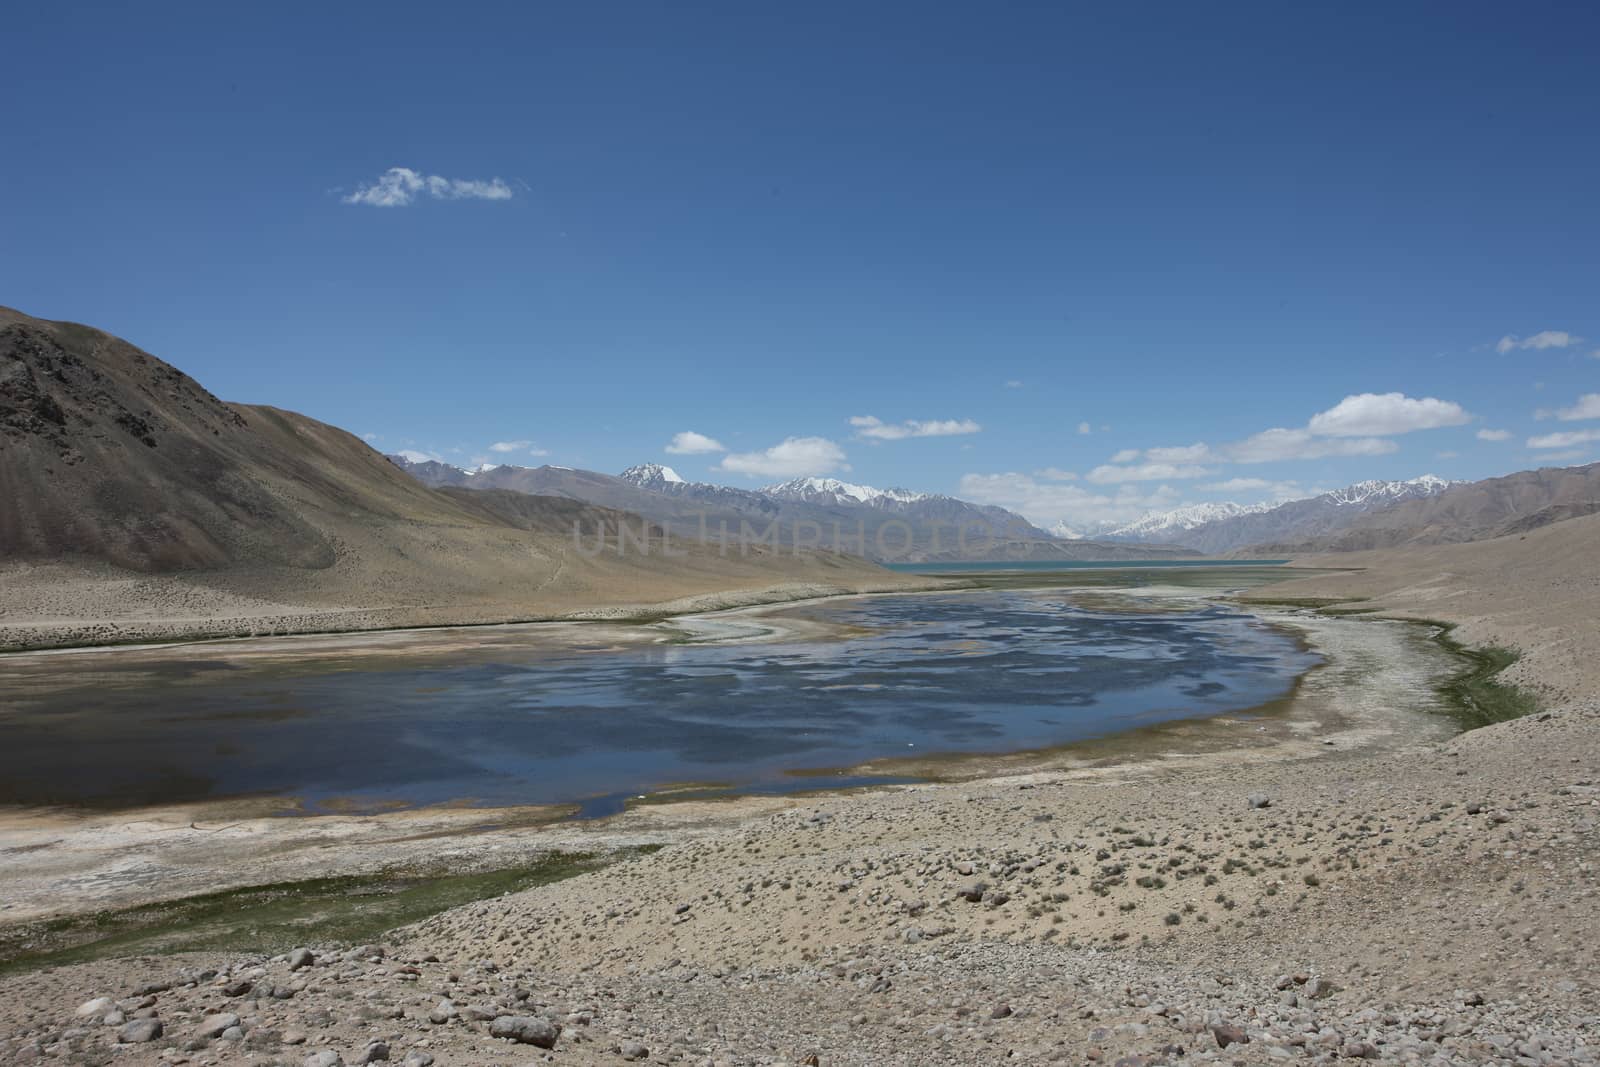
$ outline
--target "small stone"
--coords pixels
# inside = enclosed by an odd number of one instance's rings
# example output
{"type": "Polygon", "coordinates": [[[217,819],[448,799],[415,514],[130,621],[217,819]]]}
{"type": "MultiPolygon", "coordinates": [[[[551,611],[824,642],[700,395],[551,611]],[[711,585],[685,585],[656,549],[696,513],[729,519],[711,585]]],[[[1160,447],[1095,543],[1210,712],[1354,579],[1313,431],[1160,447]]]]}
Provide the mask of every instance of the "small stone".
{"type": "Polygon", "coordinates": [[[341,1055],[337,1051],[331,1050],[323,1050],[307,1056],[302,1062],[304,1067],[344,1067],[344,1062],[341,1055]]]}
{"type": "Polygon", "coordinates": [[[208,1039],[217,1038],[230,1029],[237,1027],[240,1021],[238,1015],[231,1013],[219,1013],[204,1017],[195,1032],[198,1037],[208,1039]]]}
{"type": "Polygon", "coordinates": [[[388,1043],[377,1041],[369,1045],[363,1053],[359,1063],[364,1065],[382,1061],[388,1061],[390,1057],[390,1049],[388,1043]]]}
{"type": "Polygon", "coordinates": [[[161,1037],[164,1029],[163,1024],[159,1019],[148,1018],[134,1020],[123,1025],[118,1031],[117,1038],[119,1042],[130,1044],[146,1043],[161,1037]]]}
{"type": "Polygon", "coordinates": [[[1270,797],[1266,794],[1261,792],[1253,792],[1247,796],[1247,802],[1250,809],[1263,809],[1269,807],[1271,803],[1270,797]]]}
{"type": "Polygon", "coordinates": [[[288,966],[291,971],[295,971],[312,966],[315,962],[315,956],[309,949],[300,948],[292,951],[288,957],[288,966]]]}
{"type": "Polygon", "coordinates": [[[499,1016],[490,1025],[491,1036],[548,1049],[554,1048],[561,1029],[549,1019],[532,1016],[499,1016]]]}
{"type": "Polygon", "coordinates": [[[1247,1032],[1241,1027],[1231,1024],[1219,1023],[1211,1025],[1210,1029],[1219,1047],[1226,1048],[1233,1044],[1243,1044],[1250,1043],[1250,1038],[1247,1032]]]}
{"type": "Polygon", "coordinates": [[[253,987],[252,982],[245,980],[241,980],[230,983],[223,987],[222,991],[225,996],[232,998],[241,997],[250,992],[253,987]]]}
{"type": "Polygon", "coordinates": [[[308,1036],[304,1031],[297,1029],[290,1029],[285,1031],[282,1037],[283,1044],[293,1046],[303,1044],[308,1040],[308,1036]]]}
{"type": "Polygon", "coordinates": [[[447,999],[443,999],[429,1013],[428,1018],[429,1022],[435,1025],[444,1025],[459,1014],[453,1003],[447,999]]]}
{"type": "Polygon", "coordinates": [[[639,1041],[623,1041],[618,1048],[619,1055],[626,1061],[635,1061],[644,1059],[649,1056],[649,1049],[639,1041]]]}
{"type": "Polygon", "coordinates": [[[1008,1018],[1013,1014],[1013,1010],[1008,1004],[999,1004],[992,1008],[990,1012],[990,1018],[996,1020],[1008,1018]]]}
{"type": "Polygon", "coordinates": [[[973,903],[978,903],[982,901],[984,894],[987,889],[987,884],[981,881],[975,880],[962,883],[957,888],[955,896],[973,903]]]}
{"type": "Polygon", "coordinates": [[[419,1050],[415,1050],[407,1054],[403,1062],[403,1067],[432,1067],[435,1058],[430,1054],[419,1050]]]}
{"type": "Polygon", "coordinates": [[[110,1012],[115,1006],[114,1001],[109,997],[99,997],[83,1003],[75,1010],[76,1018],[83,1019],[98,1017],[110,1012]]]}

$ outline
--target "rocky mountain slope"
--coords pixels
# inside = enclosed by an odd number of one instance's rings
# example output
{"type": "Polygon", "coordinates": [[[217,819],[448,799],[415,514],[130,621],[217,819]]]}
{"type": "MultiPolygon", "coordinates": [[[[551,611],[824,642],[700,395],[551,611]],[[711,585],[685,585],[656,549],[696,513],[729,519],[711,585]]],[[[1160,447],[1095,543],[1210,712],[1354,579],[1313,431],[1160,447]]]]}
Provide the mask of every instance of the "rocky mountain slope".
{"type": "Polygon", "coordinates": [[[176,368],[102,331],[0,311],[0,488],[11,505],[0,511],[0,646],[76,643],[191,634],[362,628],[539,617],[781,587],[830,590],[897,587],[903,580],[850,556],[760,550],[727,557],[697,544],[682,556],[576,552],[572,525],[625,519],[586,502],[529,496],[512,501],[430,490],[346,431],[280,409],[224,403],[176,368]]]}
{"type": "Polygon", "coordinates": [[[1316,496],[1275,505],[1203,504],[1151,515],[1103,535],[1105,540],[1158,541],[1183,545],[1209,555],[1222,555],[1253,545],[1280,545],[1294,541],[1327,537],[1359,521],[1363,516],[1404,501],[1437,495],[1455,484],[1430,475],[1403,481],[1369,480],[1316,496]]]}
{"type": "Polygon", "coordinates": [[[640,464],[616,476],[555,466],[530,467],[502,466],[473,472],[435,462],[418,463],[394,454],[389,460],[428,485],[508,490],[564,497],[629,511],[661,524],[678,536],[719,544],[774,540],[781,546],[815,544],[883,562],[1140,560],[1191,556],[1194,552],[1165,545],[1136,545],[1059,539],[1004,508],[978,505],[947,496],[898,489],[882,490],[829,479],[799,479],[755,491],[692,481],[659,464],[640,464]]]}
{"type": "Polygon", "coordinates": [[[1542,468],[1469,483],[1455,483],[1438,492],[1402,500],[1358,516],[1354,521],[1332,531],[1273,539],[1265,547],[1273,553],[1342,552],[1392,547],[1455,544],[1524,533],[1540,527],[1600,511],[1600,463],[1574,467],[1542,468]]]}

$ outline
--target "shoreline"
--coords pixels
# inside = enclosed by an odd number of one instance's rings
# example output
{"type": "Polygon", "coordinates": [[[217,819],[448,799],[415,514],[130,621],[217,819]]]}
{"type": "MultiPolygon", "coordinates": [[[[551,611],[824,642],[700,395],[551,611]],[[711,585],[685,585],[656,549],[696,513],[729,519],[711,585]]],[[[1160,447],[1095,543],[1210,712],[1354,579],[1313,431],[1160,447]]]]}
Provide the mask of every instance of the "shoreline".
{"type": "MultiPolygon", "coordinates": [[[[1434,655],[1426,688],[1431,694],[1456,658],[1405,622],[1331,618],[1235,606],[1273,626],[1293,628],[1324,660],[1297,677],[1289,694],[1265,705],[1209,716],[1164,721],[1047,748],[1003,753],[957,753],[885,758],[849,767],[803,768],[789,772],[802,788],[781,792],[731,790],[709,795],[694,783],[675,784],[626,801],[620,813],[577,820],[583,802],[512,807],[431,805],[382,812],[277,814],[285,798],[247,798],[126,810],[20,809],[0,810],[0,853],[9,858],[1,927],[101,909],[126,907],[249,886],[227,860],[240,849],[260,856],[253,880],[278,882],[361,874],[434,862],[433,840],[460,839],[467,852],[501,854],[496,862],[522,863],[547,850],[595,852],[676,842],[756,816],[791,809],[823,798],[1056,777],[1089,780],[1132,775],[1157,779],[1174,769],[1351,754],[1439,739],[1454,729],[1437,711],[1411,711],[1382,725],[1357,694],[1377,695],[1395,681],[1390,675],[1369,675],[1353,686],[1348,675],[1358,657],[1398,668],[1434,655]],[[915,778],[913,783],[863,783],[841,790],[829,778],[915,778]],[[64,881],[74,886],[75,899],[64,906],[59,891],[64,881]]],[[[764,626],[762,636],[722,635],[712,640],[782,640],[805,631],[810,639],[828,639],[825,625],[791,617],[764,626]]],[[[796,604],[748,605],[716,613],[718,620],[773,616],[796,604]]],[[[253,655],[282,653],[286,647],[276,640],[268,653],[260,649],[229,650],[208,641],[204,649],[253,655]]],[[[649,639],[631,626],[622,639],[649,639]]],[[[1186,589],[1185,599],[1215,599],[1186,589]]],[[[408,641],[388,651],[416,651],[408,641]]]]}
{"type": "MultiPolygon", "coordinates": [[[[264,931],[273,940],[0,974],[0,1001],[45,1006],[0,1016],[0,1043],[32,1062],[82,1053],[141,1067],[235,1057],[238,1049],[284,1061],[360,1062],[375,1039],[412,1065],[497,1063],[517,1054],[485,1021],[499,1015],[544,1015],[559,1031],[553,1062],[611,1067],[625,1045],[653,1060],[736,1065],[826,1063],[839,1067],[909,1067],[927,1063],[1172,1062],[1178,1046],[1196,1062],[1592,1062],[1600,991],[1600,886],[1592,861],[1600,823],[1600,733],[1592,539],[1573,536],[1589,524],[1528,535],[1531,546],[1468,546],[1402,559],[1388,572],[1293,582],[1264,591],[1267,598],[1368,595],[1385,616],[1419,615],[1462,625],[1454,639],[1520,650],[1510,681],[1535,683],[1546,704],[1537,714],[1460,733],[1436,716],[1426,738],[1407,731],[1393,701],[1423,681],[1398,674],[1372,684],[1342,742],[1319,714],[1271,745],[1258,718],[1210,728],[1243,741],[1199,755],[1178,735],[1167,758],[1072,768],[992,767],[990,777],[834,794],[646,804],[601,823],[486,827],[484,811],[435,811],[376,817],[275,820],[321,838],[273,848],[242,823],[144,827],[168,859],[200,864],[248,854],[261,883],[285,866],[367,857],[376,871],[398,848],[453,868],[654,844],[559,881],[442,910],[361,948],[291,926],[264,931]],[[133,1046],[72,1008],[150,990],[165,1036],[133,1046]],[[215,1040],[205,1021],[235,1011],[247,1045],[215,1040]],[[1523,551],[1564,537],[1570,552],[1523,551]],[[305,948],[309,970],[282,953],[305,948]]],[[[101,850],[54,880],[56,893],[183,887],[206,871],[115,844],[115,824],[94,829],[101,850]]],[[[1302,617],[1335,633],[1402,635],[1462,668],[1426,628],[1367,614],[1302,617]]],[[[1307,674],[1297,703],[1370,674],[1383,659],[1349,654],[1307,674]]],[[[5,854],[37,865],[45,849],[5,854]]]]}
{"type": "MultiPolygon", "coordinates": [[[[908,580],[902,583],[888,582],[852,588],[800,583],[699,594],[653,603],[626,604],[535,615],[503,615],[485,619],[444,622],[369,622],[387,614],[419,614],[415,608],[350,608],[307,613],[311,623],[297,624],[287,621],[301,616],[219,617],[200,619],[10,623],[0,617],[0,660],[13,656],[158,649],[230,643],[398,634],[413,634],[566,623],[646,624],[683,616],[735,610],[746,607],[774,606],[846,596],[959,589],[967,586],[953,579],[919,583],[908,580]],[[60,641],[26,643],[9,640],[10,631],[32,632],[62,630],[60,641]],[[101,640],[76,640],[85,630],[123,630],[124,636],[101,640]],[[368,622],[352,626],[321,626],[328,621],[344,615],[361,617],[368,622]]],[[[471,608],[449,609],[465,613],[471,608]]]]}

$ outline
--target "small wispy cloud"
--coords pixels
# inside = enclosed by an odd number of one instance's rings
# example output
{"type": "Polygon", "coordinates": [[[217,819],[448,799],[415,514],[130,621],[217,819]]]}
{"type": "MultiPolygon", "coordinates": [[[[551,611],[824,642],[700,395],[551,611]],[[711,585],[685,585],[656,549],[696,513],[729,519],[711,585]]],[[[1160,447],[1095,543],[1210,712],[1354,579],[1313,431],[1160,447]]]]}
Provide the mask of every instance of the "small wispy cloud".
{"type": "Polygon", "coordinates": [[[718,469],[734,473],[763,477],[789,478],[829,474],[837,470],[850,470],[845,452],[837,443],[821,437],[791,437],[772,447],[758,452],[729,454],[723,457],[718,469]]]}
{"type": "Polygon", "coordinates": [[[513,195],[512,188],[498,177],[487,180],[446,178],[438,175],[426,175],[406,167],[392,167],[373,182],[361,186],[341,199],[344,204],[380,207],[399,207],[411,205],[420,195],[440,200],[510,200],[513,195]]]}
{"type": "Polygon", "coordinates": [[[1579,343],[1584,339],[1566,331],[1546,330],[1524,338],[1513,335],[1505,335],[1496,343],[1495,348],[1498,353],[1505,354],[1515,350],[1541,350],[1553,348],[1565,348],[1579,343]]]}
{"type": "Polygon", "coordinates": [[[1529,438],[1527,442],[1527,448],[1542,450],[1549,449],[1563,449],[1592,442],[1600,441],[1600,430],[1558,432],[1529,438]]]}
{"type": "Polygon", "coordinates": [[[706,435],[691,431],[676,433],[665,449],[667,453],[681,455],[691,455],[724,452],[727,448],[719,441],[706,435]]]}
{"type": "Polygon", "coordinates": [[[859,436],[874,440],[896,440],[908,438],[965,435],[981,432],[981,425],[970,419],[948,420],[910,420],[897,424],[888,424],[874,416],[853,416],[848,420],[850,425],[856,428],[859,436]]]}
{"type": "Polygon", "coordinates": [[[1503,442],[1511,439],[1513,435],[1510,431],[1499,429],[1491,429],[1485,428],[1477,431],[1475,435],[1477,439],[1488,442],[1503,442]]]}
{"type": "Polygon", "coordinates": [[[1581,395],[1573,406],[1552,411],[1542,410],[1536,413],[1538,418],[1543,419],[1552,417],[1560,421],[1582,421],[1600,419],[1600,392],[1581,395]]]}
{"type": "Polygon", "coordinates": [[[1090,423],[1086,421],[1081,421],[1077,426],[1077,433],[1081,435],[1092,435],[1093,429],[1090,423]]]}
{"type": "Polygon", "coordinates": [[[549,454],[548,450],[536,447],[531,440],[497,441],[488,446],[490,452],[502,454],[525,452],[534,456],[545,456],[549,454]]]}
{"type": "Polygon", "coordinates": [[[1213,473],[1211,469],[1200,465],[1163,462],[1154,462],[1134,465],[1101,465],[1091,470],[1087,476],[1089,481],[1098,484],[1115,484],[1124,482],[1177,480],[1204,477],[1213,473]]]}
{"type": "Polygon", "coordinates": [[[443,457],[436,453],[419,451],[412,449],[401,449],[396,454],[413,463],[430,462],[443,462],[443,457]]]}
{"type": "Polygon", "coordinates": [[[1035,477],[1051,481],[1074,481],[1079,477],[1076,472],[1055,467],[1048,467],[1035,472],[1035,477]]]}

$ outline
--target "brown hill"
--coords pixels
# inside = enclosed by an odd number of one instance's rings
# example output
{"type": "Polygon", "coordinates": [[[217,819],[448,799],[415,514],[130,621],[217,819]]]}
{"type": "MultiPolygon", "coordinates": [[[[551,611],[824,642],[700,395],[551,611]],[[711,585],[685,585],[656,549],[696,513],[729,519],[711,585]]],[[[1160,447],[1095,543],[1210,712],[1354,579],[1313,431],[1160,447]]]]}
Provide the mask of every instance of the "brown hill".
{"type": "Polygon", "coordinates": [[[1398,547],[1466,543],[1528,531],[1549,524],[1600,511],[1600,463],[1574,467],[1542,468],[1455,486],[1433,496],[1411,499],[1364,515],[1342,530],[1317,538],[1253,545],[1235,554],[1296,555],[1319,552],[1346,552],[1398,547]]]}
{"type": "Polygon", "coordinates": [[[912,582],[857,559],[821,553],[765,552],[720,554],[708,546],[677,544],[673,555],[577,551],[574,522],[592,539],[595,523],[625,521],[620,513],[550,497],[429,490],[349,433],[288,411],[222,402],[185,374],[132,345],[86,326],[45,321],[0,308],[0,490],[12,505],[0,514],[0,647],[208,633],[344,629],[553,617],[581,611],[621,611],[698,597],[739,600],[907,586],[912,582]]]}

